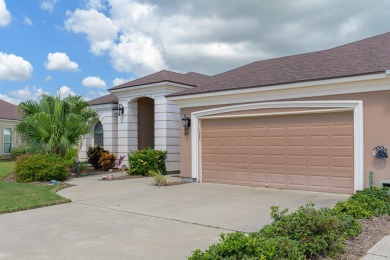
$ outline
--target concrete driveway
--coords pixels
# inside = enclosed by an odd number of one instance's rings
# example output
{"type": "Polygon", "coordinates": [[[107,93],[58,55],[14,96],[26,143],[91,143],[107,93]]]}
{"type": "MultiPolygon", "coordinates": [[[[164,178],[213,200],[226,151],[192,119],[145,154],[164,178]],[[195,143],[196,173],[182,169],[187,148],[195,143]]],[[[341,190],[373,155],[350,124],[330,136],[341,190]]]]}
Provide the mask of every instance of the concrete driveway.
{"type": "Polygon", "coordinates": [[[115,181],[100,181],[97,176],[74,179],[68,183],[78,185],[58,192],[63,196],[72,199],[72,203],[8,214],[0,215],[0,259],[186,259],[196,247],[203,249],[218,241],[220,232],[243,231],[256,231],[262,226],[271,222],[269,215],[271,205],[287,207],[292,210],[311,201],[320,207],[333,205],[338,201],[347,199],[347,195],[269,189],[222,185],[193,183],[159,188],[152,185],[153,180],[149,178],[115,181]]]}

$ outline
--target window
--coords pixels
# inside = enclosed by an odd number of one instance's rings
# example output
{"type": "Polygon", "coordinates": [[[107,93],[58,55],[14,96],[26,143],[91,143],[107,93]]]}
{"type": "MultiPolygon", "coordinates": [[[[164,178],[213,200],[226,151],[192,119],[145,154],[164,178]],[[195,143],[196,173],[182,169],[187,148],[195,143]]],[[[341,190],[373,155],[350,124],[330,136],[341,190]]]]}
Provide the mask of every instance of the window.
{"type": "Polygon", "coordinates": [[[100,121],[95,125],[94,132],[94,145],[104,146],[103,140],[104,139],[103,132],[103,126],[100,121]]]}
{"type": "Polygon", "coordinates": [[[12,135],[11,137],[12,129],[10,128],[4,128],[3,133],[3,150],[4,154],[9,154],[11,152],[12,140],[12,135]]]}

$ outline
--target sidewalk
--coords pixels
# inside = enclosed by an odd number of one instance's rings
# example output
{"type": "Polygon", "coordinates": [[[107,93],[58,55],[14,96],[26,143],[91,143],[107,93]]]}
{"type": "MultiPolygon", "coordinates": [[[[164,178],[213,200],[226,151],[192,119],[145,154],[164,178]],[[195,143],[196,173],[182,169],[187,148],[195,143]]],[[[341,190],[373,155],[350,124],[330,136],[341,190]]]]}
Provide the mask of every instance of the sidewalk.
{"type": "Polygon", "coordinates": [[[387,235],[381,240],[373,246],[363,258],[360,259],[364,260],[381,260],[390,259],[390,235],[387,235]]]}

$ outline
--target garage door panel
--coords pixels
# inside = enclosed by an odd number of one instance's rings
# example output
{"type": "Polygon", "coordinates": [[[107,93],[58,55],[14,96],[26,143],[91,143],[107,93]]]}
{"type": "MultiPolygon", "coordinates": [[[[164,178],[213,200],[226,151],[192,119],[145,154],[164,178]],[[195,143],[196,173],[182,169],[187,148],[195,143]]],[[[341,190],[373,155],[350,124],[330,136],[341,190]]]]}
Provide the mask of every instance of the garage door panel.
{"type": "Polygon", "coordinates": [[[313,175],[309,176],[309,182],[311,187],[320,187],[325,188],[329,187],[330,183],[329,178],[330,180],[329,176],[325,175],[324,176],[316,175],[313,175]]]}
{"type": "Polygon", "coordinates": [[[302,168],[306,168],[307,166],[307,160],[306,155],[289,155],[291,156],[287,156],[288,160],[288,167],[302,168]]]}
{"type": "Polygon", "coordinates": [[[304,115],[275,116],[269,117],[202,120],[202,157],[203,181],[255,186],[332,192],[353,193],[353,172],[354,162],[353,151],[354,147],[353,128],[353,115],[350,111],[341,113],[304,115]]]}
{"type": "Polygon", "coordinates": [[[305,187],[307,183],[306,176],[304,175],[290,174],[288,177],[288,181],[289,185],[299,186],[301,187],[305,187]]]}
{"type": "Polygon", "coordinates": [[[307,144],[306,143],[306,136],[304,136],[297,134],[292,134],[287,137],[288,143],[288,147],[291,148],[305,148],[307,144]]]}

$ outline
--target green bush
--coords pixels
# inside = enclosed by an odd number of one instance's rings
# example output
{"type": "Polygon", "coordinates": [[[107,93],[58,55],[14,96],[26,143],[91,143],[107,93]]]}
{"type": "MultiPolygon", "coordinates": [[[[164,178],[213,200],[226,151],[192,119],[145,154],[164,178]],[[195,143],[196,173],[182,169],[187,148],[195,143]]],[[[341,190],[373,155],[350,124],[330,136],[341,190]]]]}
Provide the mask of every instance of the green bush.
{"type": "Polygon", "coordinates": [[[164,175],[167,173],[165,161],[166,161],[167,152],[162,150],[144,149],[140,150],[134,151],[128,154],[129,162],[128,174],[135,175],[139,175],[148,176],[152,172],[159,172],[164,175]]]}
{"type": "Polygon", "coordinates": [[[342,218],[332,213],[331,209],[323,208],[318,210],[314,208],[314,204],[308,204],[299,208],[295,212],[288,214],[287,210],[280,211],[278,207],[271,207],[271,215],[274,220],[273,223],[262,228],[259,233],[269,238],[280,237],[287,237],[295,241],[299,242],[300,247],[306,256],[311,257],[319,255],[333,255],[343,250],[343,242],[348,236],[357,235],[360,229],[360,225],[353,219],[342,218]]]}
{"type": "Polygon", "coordinates": [[[88,148],[87,155],[89,159],[88,158],[88,163],[90,163],[94,168],[95,169],[101,169],[102,167],[99,161],[100,158],[102,153],[108,153],[108,151],[103,149],[103,148],[98,145],[91,147],[88,148]]]}
{"type": "Polygon", "coordinates": [[[11,151],[11,159],[14,160],[19,156],[26,154],[26,148],[24,147],[14,147],[16,148],[12,148],[11,151]]]}
{"type": "Polygon", "coordinates": [[[208,259],[206,260],[219,259],[286,259],[306,259],[302,251],[301,251],[297,242],[285,237],[267,238],[256,233],[247,234],[241,232],[237,232],[224,235],[226,234],[221,234],[220,239],[220,243],[210,246],[209,249],[204,252],[196,249],[188,259],[193,260],[208,259]]]}
{"type": "Polygon", "coordinates": [[[335,207],[332,209],[336,214],[341,213],[349,215],[357,219],[364,219],[379,215],[390,214],[390,197],[388,194],[389,188],[385,187],[380,189],[378,188],[372,187],[359,192],[358,192],[352,196],[346,201],[337,203],[335,207]]]}
{"type": "Polygon", "coordinates": [[[33,154],[40,153],[40,152],[36,147],[28,146],[22,146],[18,147],[15,147],[11,149],[11,158],[12,160],[16,160],[17,157],[22,155],[29,154],[33,154]]]}
{"type": "Polygon", "coordinates": [[[99,162],[99,163],[103,170],[107,171],[115,166],[115,164],[116,156],[114,154],[107,152],[103,152],[100,157],[99,162]]]}
{"type": "Polygon", "coordinates": [[[54,180],[61,181],[66,180],[68,176],[65,164],[62,159],[58,156],[53,154],[34,154],[32,155],[24,155],[20,156],[16,164],[15,172],[16,174],[16,181],[21,182],[46,181],[54,180]]]}
{"type": "Polygon", "coordinates": [[[74,172],[76,165],[75,167],[77,156],[77,149],[69,149],[65,154],[63,158],[65,163],[68,168],[74,172]]]}
{"type": "Polygon", "coordinates": [[[335,207],[331,209],[325,208],[315,209],[313,204],[302,206],[292,213],[288,214],[288,210],[281,210],[277,207],[271,207],[271,214],[273,221],[270,225],[266,225],[258,232],[245,235],[239,232],[226,235],[221,235],[221,242],[211,246],[205,251],[195,250],[193,254],[189,259],[306,259],[311,259],[320,256],[329,256],[333,257],[338,253],[343,251],[343,243],[346,239],[358,235],[361,227],[357,219],[373,217],[371,216],[380,215],[390,214],[390,203],[389,188],[369,188],[355,194],[346,201],[337,203],[335,207]],[[271,250],[275,249],[276,253],[271,250]]]}

